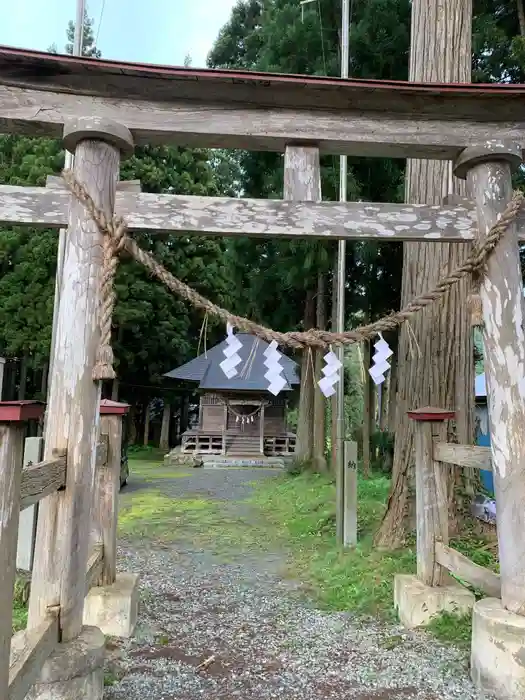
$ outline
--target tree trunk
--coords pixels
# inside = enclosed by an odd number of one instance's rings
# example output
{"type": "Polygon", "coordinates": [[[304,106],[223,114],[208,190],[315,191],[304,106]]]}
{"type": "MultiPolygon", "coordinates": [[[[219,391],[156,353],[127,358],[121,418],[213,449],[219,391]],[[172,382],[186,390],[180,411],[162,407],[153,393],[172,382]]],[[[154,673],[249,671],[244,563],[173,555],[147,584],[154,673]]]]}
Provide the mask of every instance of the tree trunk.
{"type": "MultiPolygon", "coordinates": [[[[324,396],[316,384],[314,393],[313,444],[313,465],[316,472],[325,472],[327,469],[327,464],[325,456],[326,432],[326,401],[324,396]]],[[[319,273],[318,278],[316,308],[316,327],[324,330],[326,326],[326,292],[325,287],[326,279],[324,275],[319,273]]],[[[323,358],[325,354],[324,350],[319,349],[315,351],[315,375],[316,381],[321,375],[323,363],[323,358]]]]}
{"type": "Polygon", "coordinates": [[[47,392],[48,380],[49,366],[48,362],[45,362],[42,369],[41,386],[40,392],[43,400],[45,403],[47,400],[47,392]]]}
{"type": "Polygon", "coordinates": [[[16,387],[17,369],[16,362],[12,360],[7,366],[7,372],[8,380],[6,389],[7,389],[3,396],[3,400],[11,401],[16,399],[16,387]]]}
{"type": "MultiPolygon", "coordinates": [[[[47,403],[47,394],[48,378],[49,366],[48,362],[44,362],[42,370],[40,391],[41,399],[43,402],[47,403]]],[[[37,432],[37,436],[40,437],[43,435],[44,429],[44,416],[38,422],[37,432]]]]}
{"type": "Polygon", "coordinates": [[[523,0],[516,0],[517,4],[518,20],[519,18],[520,35],[525,38],[525,9],[523,0]]]}
{"type": "Polygon", "coordinates": [[[391,434],[395,432],[397,408],[398,399],[397,394],[398,390],[397,373],[398,360],[397,359],[397,349],[398,343],[394,350],[394,354],[389,361],[391,365],[389,376],[389,399],[388,406],[387,429],[391,434]]]}
{"type": "Polygon", "coordinates": [[[117,377],[115,377],[112,382],[112,386],[111,399],[113,401],[118,402],[119,390],[119,381],[117,377]]]}
{"type": "MultiPolygon", "coordinates": [[[[330,428],[331,442],[331,464],[330,466],[332,474],[336,475],[337,463],[336,451],[337,447],[337,396],[335,393],[331,398],[331,424],[330,428]]],[[[337,259],[338,249],[336,248],[333,268],[334,272],[332,282],[332,311],[331,328],[332,332],[335,332],[337,328],[337,297],[338,293],[337,286],[337,276],[335,272],[337,264],[337,259]]],[[[342,375],[344,378],[344,366],[341,370],[342,375]]]]}
{"type": "MultiPolygon", "coordinates": [[[[376,545],[389,548],[400,545],[404,539],[412,506],[413,452],[413,422],[406,419],[408,410],[430,405],[457,410],[457,431],[459,442],[468,444],[472,442],[473,380],[472,333],[467,305],[469,281],[465,280],[453,287],[443,300],[416,314],[401,328],[398,357],[398,403],[392,485],[384,518],[376,537],[376,545]]],[[[471,46],[472,0],[412,0],[410,81],[470,83],[471,73],[471,46]]],[[[432,244],[422,242],[404,244],[402,307],[418,294],[434,287],[441,277],[464,260],[471,248],[471,244],[432,244]]],[[[450,191],[464,196],[464,184],[452,176],[451,162],[410,160],[407,165],[406,188],[406,201],[412,203],[439,204],[450,191]]],[[[451,468],[451,482],[456,478],[451,468]]]]}
{"type": "Polygon", "coordinates": [[[150,406],[149,402],[146,402],[144,410],[144,426],[143,445],[147,447],[149,443],[150,421],[150,406]]]}
{"type": "Polygon", "coordinates": [[[379,414],[379,430],[384,433],[388,428],[388,416],[390,399],[391,377],[391,372],[389,372],[383,385],[381,391],[381,398],[379,414]]]}
{"type": "Polygon", "coordinates": [[[136,413],[136,404],[132,402],[129,412],[128,416],[129,426],[129,443],[133,445],[137,444],[137,436],[136,413]]]}
{"type": "Polygon", "coordinates": [[[368,342],[364,342],[362,346],[363,358],[364,379],[363,396],[363,412],[362,435],[362,448],[363,470],[363,476],[368,479],[370,472],[370,438],[371,416],[371,392],[370,387],[371,379],[369,374],[370,362],[370,346],[368,342]]]}
{"type": "Polygon", "coordinates": [[[170,428],[171,408],[170,403],[164,402],[161,431],[159,445],[160,449],[169,450],[169,436],[170,428]]]}
{"type": "Polygon", "coordinates": [[[179,432],[180,436],[188,430],[189,418],[189,397],[186,395],[184,395],[181,400],[180,419],[180,425],[179,432]]]}
{"type": "MultiPolygon", "coordinates": [[[[314,399],[314,364],[313,353],[309,350],[303,350],[301,358],[301,377],[296,444],[296,457],[301,460],[311,460],[313,456],[314,399]]],[[[315,299],[313,290],[309,290],[306,297],[304,321],[304,325],[307,329],[314,326],[315,314],[315,299]]]]}
{"type": "Polygon", "coordinates": [[[18,400],[24,400],[26,395],[27,376],[28,366],[29,359],[27,354],[24,354],[21,360],[20,365],[20,377],[18,389],[18,400]]]}

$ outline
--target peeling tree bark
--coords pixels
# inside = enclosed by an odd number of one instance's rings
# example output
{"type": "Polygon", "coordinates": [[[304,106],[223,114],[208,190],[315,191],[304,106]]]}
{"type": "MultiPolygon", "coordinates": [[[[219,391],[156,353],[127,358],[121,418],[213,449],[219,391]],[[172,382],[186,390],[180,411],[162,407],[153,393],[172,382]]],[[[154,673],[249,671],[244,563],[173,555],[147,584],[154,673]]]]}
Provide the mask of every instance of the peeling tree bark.
{"type": "MultiPolygon", "coordinates": [[[[376,537],[376,544],[383,547],[395,547],[403,541],[413,497],[411,486],[413,477],[414,431],[406,411],[429,405],[457,410],[457,435],[459,442],[469,444],[473,438],[473,364],[472,333],[467,305],[469,282],[464,280],[452,288],[442,301],[417,314],[401,328],[398,358],[398,379],[396,435],[392,485],[384,518],[376,537]]],[[[471,82],[471,46],[472,0],[412,0],[410,80],[436,82],[471,82]]],[[[411,243],[404,245],[402,307],[418,294],[433,287],[441,277],[464,260],[472,246],[466,243],[443,244],[411,243]]],[[[406,202],[436,204],[451,191],[464,196],[465,184],[452,177],[451,162],[410,160],[407,165],[406,202]]],[[[451,468],[451,484],[456,479],[451,468]]]]}

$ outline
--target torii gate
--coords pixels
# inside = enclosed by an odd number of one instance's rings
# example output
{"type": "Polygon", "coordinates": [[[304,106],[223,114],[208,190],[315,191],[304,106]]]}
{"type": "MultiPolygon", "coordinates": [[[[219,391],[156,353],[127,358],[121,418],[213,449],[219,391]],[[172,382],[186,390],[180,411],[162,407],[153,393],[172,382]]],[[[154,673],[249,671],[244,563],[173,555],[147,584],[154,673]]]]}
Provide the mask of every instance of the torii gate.
{"type": "MultiPolygon", "coordinates": [[[[156,67],[77,58],[0,48],[0,131],[64,139],[65,148],[75,153],[74,174],[108,218],[115,212],[125,218],[131,231],[328,239],[368,238],[385,241],[482,241],[508,205],[512,195],[511,172],[520,165],[525,137],[525,85],[433,85],[156,67]],[[145,143],[284,151],[287,201],[211,198],[136,193],[119,186],[119,159],[131,154],[135,145],[145,143]],[[364,156],[441,159],[454,160],[456,175],[467,179],[472,202],[440,206],[356,203],[324,203],[320,201],[320,152],[364,156]]],[[[48,188],[0,186],[0,222],[68,229],[46,433],[46,459],[54,449],[67,449],[67,488],[41,501],[25,656],[33,658],[42,645],[31,636],[31,630],[41,630],[50,610],[60,610],[60,645],[53,644],[52,673],[47,665],[31,697],[68,699],[74,679],[84,678],[87,698],[101,699],[101,668],[82,633],[89,518],[100,387],[92,378],[98,335],[101,235],[81,203],[51,178],[48,188]],[[75,678],[65,662],[74,655],[75,678]]],[[[521,214],[489,259],[481,291],[483,310],[492,458],[496,489],[502,600],[494,602],[491,614],[474,609],[473,655],[482,683],[491,684],[508,698],[523,697],[525,632],[525,345],[518,239],[525,236],[521,214]],[[500,659],[499,671],[493,668],[491,653],[500,659]]],[[[0,600],[0,696],[14,699],[9,673],[11,596],[3,591],[0,600]]],[[[14,573],[7,558],[14,514],[7,528],[0,512],[0,566],[7,571],[6,587],[14,573]]],[[[27,691],[32,683],[21,669],[17,687],[27,691]]],[[[11,465],[0,462],[0,488],[11,465]]]]}

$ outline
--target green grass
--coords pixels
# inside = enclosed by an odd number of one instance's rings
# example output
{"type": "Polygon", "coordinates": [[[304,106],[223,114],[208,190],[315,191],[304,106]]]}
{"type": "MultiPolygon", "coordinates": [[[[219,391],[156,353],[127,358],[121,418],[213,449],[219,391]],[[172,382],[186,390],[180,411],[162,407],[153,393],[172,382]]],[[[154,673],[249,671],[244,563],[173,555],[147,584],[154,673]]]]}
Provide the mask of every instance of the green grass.
{"type": "Polygon", "coordinates": [[[27,624],[27,604],[29,592],[29,580],[27,576],[19,576],[17,573],[13,594],[13,604],[12,627],[13,633],[25,628],[27,624]]]}
{"type": "Polygon", "coordinates": [[[25,628],[27,624],[27,609],[26,605],[15,599],[13,607],[13,633],[25,628]]]}
{"type": "MultiPolygon", "coordinates": [[[[355,549],[343,551],[335,544],[335,485],[327,477],[307,472],[295,477],[286,476],[275,482],[259,484],[254,502],[271,522],[289,546],[294,574],[305,583],[317,603],[330,610],[350,610],[356,614],[372,615],[381,619],[393,619],[395,615],[393,604],[393,582],[395,573],[414,573],[416,568],[415,541],[413,536],[405,549],[394,552],[377,551],[372,547],[372,540],[385,508],[390,482],[385,476],[373,476],[368,480],[358,479],[358,545],[355,549]]],[[[498,567],[493,544],[487,542],[476,530],[474,523],[462,533],[462,538],[454,538],[450,544],[478,564],[497,571],[498,567]]],[[[428,630],[443,641],[465,648],[470,645],[471,617],[446,614],[433,619],[428,630]]],[[[474,590],[475,595],[481,596],[481,592],[474,590]]]]}
{"type": "Polygon", "coordinates": [[[187,467],[183,468],[175,466],[166,466],[150,459],[148,461],[132,459],[129,464],[131,477],[135,476],[146,481],[155,481],[161,479],[168,479],[188,477],[192,475],[187,467]]]}
{"type": "Polygon", "coordinates": [[[157,464],[162,461],[167,451],[150,446],[132,445],[128,447],[127,455],[128,453],[128,459],[133,461],[137,460],[142,461],[153,462],[157,464]]]}
{"type": "Polygon", "coordinates": [[[390,482],[384,476],[358,481],[358,528],[359,544],[355,549],[343,551],[337,546],[335,536],[335,485],[323,475],[305,473],[296,477],[283,477],[277,482],[266,482],[258,487],[254,502],[289,546],[294,574],[307,585],[318,604],[327,609],[344,610],[386,618],[393,618],[393,578],[395,573],[407,573],[415,571],[415,552],[412,548],[392,553],[374,550],[372,546],[373,534],[384,510],[390,482]]]}
{"type": "Polygon", "coordinates": [[[470,649],[472,624],[470,615],[459,615],[448,613],[442,613],[441,615],[434,618],[427,627],[427,630],[432,633],[442,641],[454,644],[459,647],[465,649],[470,649]]]}

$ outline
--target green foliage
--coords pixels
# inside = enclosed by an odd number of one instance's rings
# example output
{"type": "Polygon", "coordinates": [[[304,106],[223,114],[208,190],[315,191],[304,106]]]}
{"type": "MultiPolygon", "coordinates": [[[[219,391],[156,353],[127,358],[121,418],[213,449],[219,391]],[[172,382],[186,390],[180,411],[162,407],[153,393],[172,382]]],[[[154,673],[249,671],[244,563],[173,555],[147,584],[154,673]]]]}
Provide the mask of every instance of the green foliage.
{"type": "MultiPolygon", "coordinates": [[[[122,258],[116,280],[117,304],[115,309],[113,339],[122,397],[134,403],[150,393],[149,385],[159,384],[164,373],[189,359],[196,351],[203,322],[203,317],[178,299],[133,261],[122,258]]],[[[29,356],[29,364],[35,368],[44,367],[50,351],[56,265],[57,233],[20,228],[0,229],[0,353],[9,357],[29,356]]],[[[234,189],[239,180],[237,160],[221,151],[212,154],[206,150],[146,146],[136,149],[135,155],[121,165],[121,179],[140,179],[144,191],[200,195],[235,194],[234,189]]],[[[160,238],[144,234],[139,237],[141,245],[147,249],[174,274],[208,297],[222,305],[230,306],[233,287],[228,269],[225,240],[197,237],[160,238]]],[[[15,185],[45,185],[47,174],[59,174],[64,164],[64,152],[59,141],[12,136],[0,137],[0,182],[15,185]]],[[[86,14],[83,54],[89,57],[101,57],[94,44],[93,23],[86,14]]],[[[69,23],[66,51],[72,53],[74,25],[69,23]]],[[[209,325],[208,345],[219,339],[212,320],[209,325]]]]}
{"type": "MultiPolygon", "coordinates": [[[[338,75],[340,71],[339,39],[340,7],[327,0],[306,6],[303,13],[299,4],[290,0],[274,0],[268,3],[246,0],[234,6],[230,20],[221,31],[208,59],[209,66],[305,74],[338,75]]],[[[243,240],[233,242],[230,250],[232,267],[236,282],[246,292],[236,305],[237,312],[249,314],[276,327],[289,329],[302,327],[306,294],[315,287],[319,272],[325,274],[330,282],[335,258],[335,247],[326,243],[296,242],[266,242],[243,240]],[[281,304],[275,305],[276,291],[281,304]]],[[[360,77],[403,79],[407,77],[409,34],[409,0],[374,0],[369,3],[356,3],[351,25],[351,74],[360,77]]],[[[352,270],[347,283],[347,308],[351,310],[348,323],[352,323],[352,315],[361,308],[373,316],[391,309],[399,292],[401,248],[352,242],[347,247],[347,269],[352,270]]],[[[404,163],[389,160],[349,159],[348,199],[399,200],[404,163]]],[[[275,153],[241,153],[242,193],[257,197],[282,197],[283,156],[275,153]]],[[[323,198],[334,201],[339,195],[339,159],[325,156],[321,161],[323,198]]]]}
{"type": "Polygon", "coordinates": [[[14,633],[25,628],[27,624],[28,605],[30,588],[30,576],[23,574],[17,574],[15,581],[13,600],[13,620],[12,629],[14,633]]]}
{"type": "Polygon", "coordinates": [[[23,629],[27,626],[27,617],[28,613],[27,606],[16,600],[15,599],[13,607],[13,621],[12,628],[13,634],[23,629]]]}

